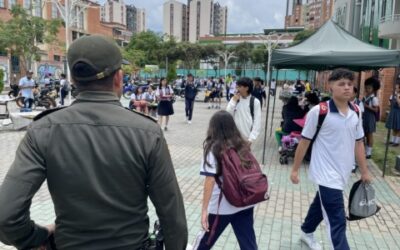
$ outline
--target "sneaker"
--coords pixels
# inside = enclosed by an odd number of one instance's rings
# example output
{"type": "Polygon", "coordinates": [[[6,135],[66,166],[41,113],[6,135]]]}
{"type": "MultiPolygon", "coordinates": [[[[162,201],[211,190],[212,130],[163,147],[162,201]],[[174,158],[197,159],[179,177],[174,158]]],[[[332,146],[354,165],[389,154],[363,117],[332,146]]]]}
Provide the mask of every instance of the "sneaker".
{"type": "Polygon", "coordinates": [[[320,244],[315,240],[314,235],[313,233],[305,234],[307,233],[302,232],[301,237],[300,239],[312,250],[322,250],[322,248],[320,244]]]}
{"type": "Polygon", "coordinates": [[[167,131],[168,129],[166,125],[164,128],[164,131],[167,131]]]}
{"type": "Polygon", "coordinates": [[[371,159],[371,155],[366,155],[366,159],[371,159]]]}
{"type": "Polygon", "coordinates": [[[211,106],[208,106],[208,109],[211,109],[211,106]]]}
{"type": "Polygon", "coordinates": [[[191,124],[191,121],[189,119],[188,124],[191,124]]]}

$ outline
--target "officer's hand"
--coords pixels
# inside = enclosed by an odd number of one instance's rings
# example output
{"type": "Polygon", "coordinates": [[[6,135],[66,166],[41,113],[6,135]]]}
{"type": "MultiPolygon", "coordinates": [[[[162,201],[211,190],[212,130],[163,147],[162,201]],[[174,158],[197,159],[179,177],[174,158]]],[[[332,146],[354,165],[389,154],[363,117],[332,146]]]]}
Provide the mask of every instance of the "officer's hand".
{"type": "Polygon", "coordinates": [[[290,178],[293,184],[298,184],[300,182],[299,177],[298,171],[292,170],[290,178]]]}
{"type": "Polygon", "coordinates": [[[205,232],[209,232],[208,216],[208,212],[207,211],[203,211],[202,214],[201,221],[202,227],[205,232]]]}

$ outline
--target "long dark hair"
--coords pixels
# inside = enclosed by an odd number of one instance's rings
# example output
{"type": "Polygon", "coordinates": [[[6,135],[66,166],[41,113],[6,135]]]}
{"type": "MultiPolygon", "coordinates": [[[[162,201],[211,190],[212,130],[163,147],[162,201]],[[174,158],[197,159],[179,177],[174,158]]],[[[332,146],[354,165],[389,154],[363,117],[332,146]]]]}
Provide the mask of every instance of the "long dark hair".
{"type": "Polygon", "coordinates": [[[234,148],[237,152],[241,160],[242,166],[246,167],[250,167],[250,161],[246,159],[246,155],[250,150],[249,144],[241,135],[238,129],[235,124],[234,120],[231,114],[226,111],[221,110],[215,113],[211,118],[207,132],[206,140],[203,142],[204,156],[204,162],[207,166],[212,167],[210,163],[207,160],[207,155],[211,152],[215,156],[217,163],[217,174],[221,174],[221,163],[222,155],[225,150],[229,148],[234,148]]]}
{"type": "Polygon", "coordinates": [[[159,83],[159,88],[161,91],[162,87],[162,82],[163,80],[167,80],[166,84],[166,88],[170,87],[169,86],[168,80],[164,77],[161,77],[159,83]]]}

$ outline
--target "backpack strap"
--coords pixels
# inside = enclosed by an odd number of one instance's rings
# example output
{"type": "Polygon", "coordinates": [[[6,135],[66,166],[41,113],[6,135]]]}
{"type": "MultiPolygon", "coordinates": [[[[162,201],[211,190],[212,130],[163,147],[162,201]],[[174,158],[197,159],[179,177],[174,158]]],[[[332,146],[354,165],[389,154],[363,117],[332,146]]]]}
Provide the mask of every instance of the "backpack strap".
{"type": "Polygon", "coordinates": [[[319,133],[323,123],[327,115],[329,110],[328,106],[328,102],[323,102],[319,103],[320,110],[319,111],[318,122],[316,132],[312,140],[313,143],[316,139],[319,133]]]}

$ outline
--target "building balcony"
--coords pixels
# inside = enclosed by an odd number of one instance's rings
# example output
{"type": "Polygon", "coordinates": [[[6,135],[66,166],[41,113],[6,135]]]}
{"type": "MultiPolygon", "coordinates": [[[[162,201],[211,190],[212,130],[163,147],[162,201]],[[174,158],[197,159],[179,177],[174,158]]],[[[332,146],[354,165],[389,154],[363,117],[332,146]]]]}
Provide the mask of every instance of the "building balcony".
{"type": "Polygon", "coordinates": [[[379,26],[379,38],[394,39],[400,39],[400,14],[394,14],[396,15],[392,15],[386,16],[381,18],[379,26]]]}

